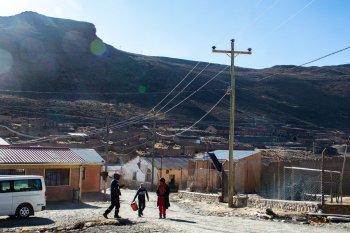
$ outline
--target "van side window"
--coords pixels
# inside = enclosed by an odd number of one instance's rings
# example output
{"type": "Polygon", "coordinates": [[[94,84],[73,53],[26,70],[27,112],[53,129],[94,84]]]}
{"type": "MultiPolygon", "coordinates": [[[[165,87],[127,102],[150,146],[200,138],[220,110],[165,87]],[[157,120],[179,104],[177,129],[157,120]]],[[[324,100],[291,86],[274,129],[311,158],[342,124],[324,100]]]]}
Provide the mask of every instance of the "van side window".
{"type": "Polygon", "coordinates": [[[10,181],[3,181],[1,182],[0,183],[0,193],[10,192],[10,181]]]}
{"type": "Polygon", "coordinates": [[[40,179],[29,179],[27,180],[14,180],[14,191],[17,192],[31,191],[35,191],[42,190],[42,187],[40,179]]]}

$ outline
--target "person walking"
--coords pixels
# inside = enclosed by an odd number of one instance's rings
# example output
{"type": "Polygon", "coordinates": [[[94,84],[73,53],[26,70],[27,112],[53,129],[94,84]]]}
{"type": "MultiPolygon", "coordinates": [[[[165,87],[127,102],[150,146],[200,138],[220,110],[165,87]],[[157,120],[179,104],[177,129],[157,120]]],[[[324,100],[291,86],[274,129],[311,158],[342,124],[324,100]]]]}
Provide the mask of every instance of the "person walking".
{"type": "Polygon", "coordinates": [[[165,220],[166,216],[166,210],[170,205],[169,197],[170,191],[169,186],[165,183],[165,179],[161,177],[160,181],[160,185],[159,185],[156,193],[157,193],[158,198],[157,205],[159,208],[159,217],[161,220],[162,216],[165,220]]]}
{"type": "Polygon", "coordinates": [[[106,217],[104,218],[108,219],[108,215],[113,209],[115,206],[115,211],[114,218],[121,218],[119,215],[120,201],[119,196],[121,196],[121,193],[120,188],[124,187],[124,185],[120,184],[119,185],[119,181],[120,175],[116,173],[114,175],[114,179],[112,180],[110,188],[111,196],[111,204],[105,212],[104,211],[103,217],[106,217]]]}
{"type": "Polygon", "coordinates": [[[138,208],[138,213],[139,217],[142,217],[143,215],[143,210],[144,210],[146,205],[145,204],[145,196],[147,196],[147,200],[149,201],[149,197],[146,188],[144,188],[144,184],[142,183],[141,183],[139,188],[132,202],[134,202],[137,196],[138,196],[139,207],[138,208]]]}

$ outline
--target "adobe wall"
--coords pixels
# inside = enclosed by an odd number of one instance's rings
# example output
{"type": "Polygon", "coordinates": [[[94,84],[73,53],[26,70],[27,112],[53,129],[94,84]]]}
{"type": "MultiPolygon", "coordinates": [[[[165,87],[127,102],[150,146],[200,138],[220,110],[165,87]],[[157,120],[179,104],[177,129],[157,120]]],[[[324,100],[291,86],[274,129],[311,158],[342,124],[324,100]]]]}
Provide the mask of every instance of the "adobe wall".
{"type": "Polygon", "coordinates": [[[101,178],[100,174],[101,168],[100,166],[96,167],[85,167],[85,180],[82,180],[82,192],[96,192],[100,191],[100,184],[101,178]]]}

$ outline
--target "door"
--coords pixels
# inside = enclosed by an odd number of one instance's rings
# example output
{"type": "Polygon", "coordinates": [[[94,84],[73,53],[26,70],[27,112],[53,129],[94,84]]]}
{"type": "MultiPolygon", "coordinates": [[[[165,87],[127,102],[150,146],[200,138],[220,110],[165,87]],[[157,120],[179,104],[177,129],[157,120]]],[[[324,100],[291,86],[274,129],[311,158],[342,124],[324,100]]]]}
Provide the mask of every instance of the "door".
{"type": "Polygon", "coordinates": [[[13,204],[12,198],[11,185],[11,181],[0,181],[0,215],[12,215],[16,214],[11,212],[12,208],[12,202],[13,204]]]}
{"type": "Polygon", "coordinates": [[[175,175],[169,175],[169,189],[174,189],[175,187],[175,175]]]}

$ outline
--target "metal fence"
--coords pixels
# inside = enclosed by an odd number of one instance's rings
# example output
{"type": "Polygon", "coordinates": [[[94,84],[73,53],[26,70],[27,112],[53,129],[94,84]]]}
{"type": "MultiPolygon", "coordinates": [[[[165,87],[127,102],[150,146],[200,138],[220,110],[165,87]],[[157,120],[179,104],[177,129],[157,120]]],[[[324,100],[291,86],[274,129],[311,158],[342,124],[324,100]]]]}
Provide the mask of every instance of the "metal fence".
{"type": "Polygon", "coordinates": [[[324,159],[324,163],[321,158],[315,158],[297,159],[289,160],[285,159],[268,161],[263,161],[261,167],[261,172],[260,195],[269,199],[276,199],[300,201],[313,201],[322,202],[322,194],[323,194],[325,202],[332,203],[336,202],[337,203],[343,202],[343,196],[350,196],[350,185],[348,181],[350,178],[350,158],[347,158],[345,164],[343,155],[338,157],[330,157],[324,159]],[[342,179],[342,175],[343,163],[344,165],[344,174],[342,179]]]}

